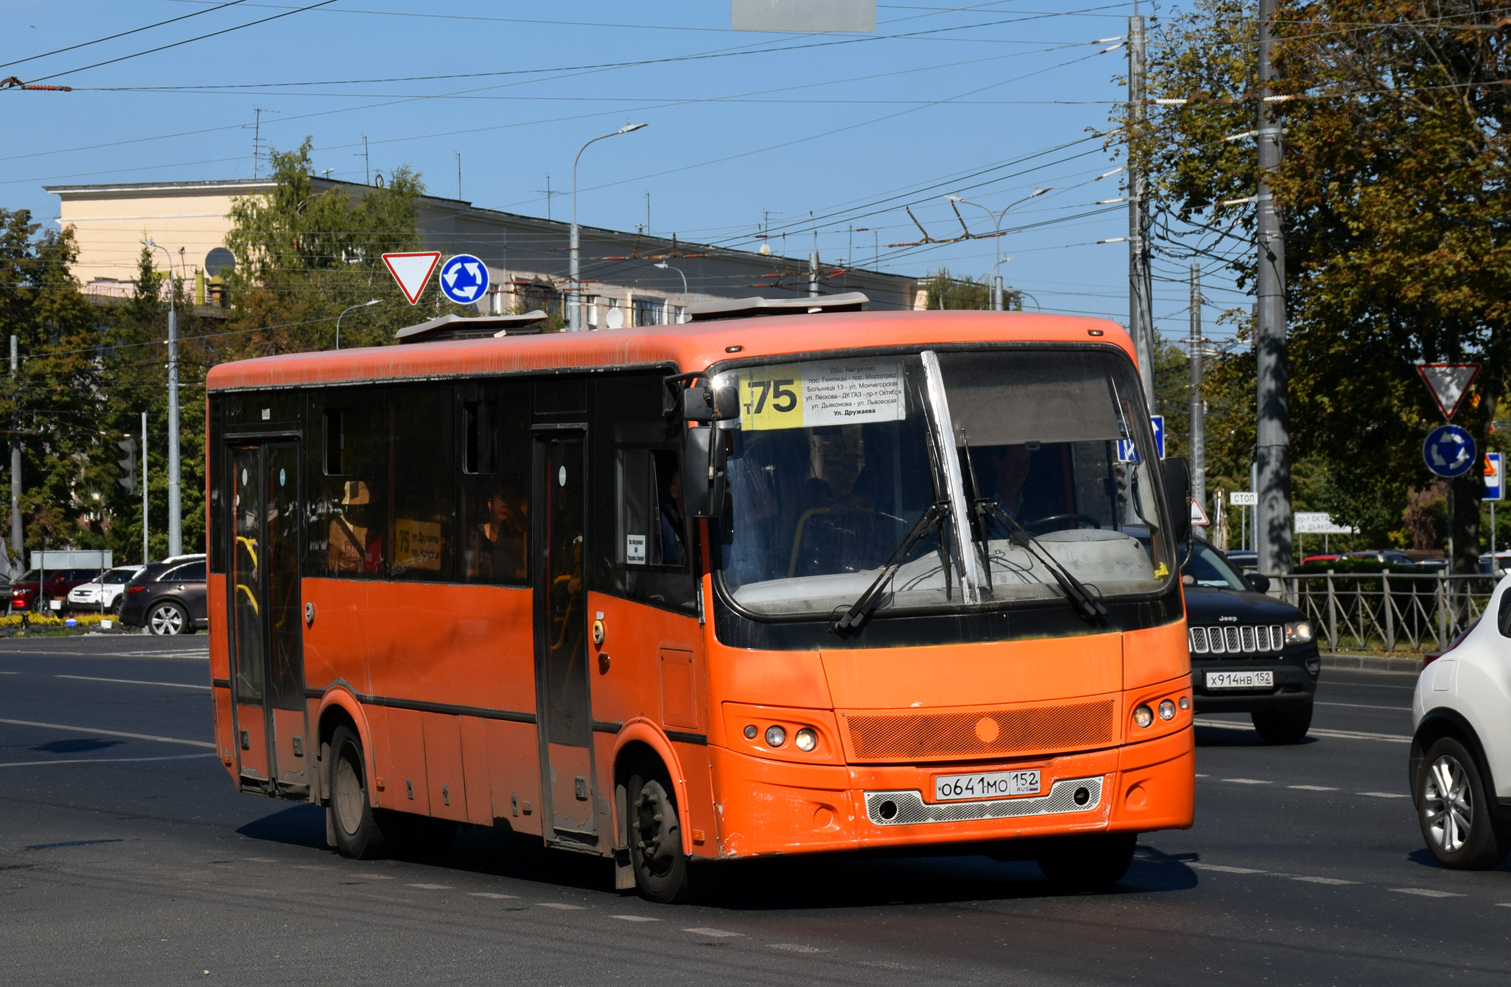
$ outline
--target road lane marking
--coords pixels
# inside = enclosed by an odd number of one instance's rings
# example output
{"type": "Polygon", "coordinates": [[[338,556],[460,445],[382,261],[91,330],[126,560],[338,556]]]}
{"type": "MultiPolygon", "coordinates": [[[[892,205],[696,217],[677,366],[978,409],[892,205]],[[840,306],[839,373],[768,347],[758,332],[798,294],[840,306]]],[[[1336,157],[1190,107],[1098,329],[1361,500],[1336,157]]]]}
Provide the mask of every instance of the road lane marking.
{"type": "Polygon", "coordinates": [[[348,875],[354,877],[377,880],[394,880],[393,876],[368,873],[356,872],[348,875]]]}
{"type": "Polygon", "coordinates": [[[1402,707],[1362,704],[1332,702],[1314,701],[1314,705],[1345,708],[1354,708],[1411,712],[1411,707],[1402,707]]]}
{"type": "Polygon", "coordinates": [[[1354,885],[1360,883],[1352,881],[1334,878],[1310,876],[1291,876],[1291,879],[1296,881],[1326,885],[1354,885]]]}
{"type": "Polygon", "coordinates": [[[471,896],[497,900],[512,899],[516,899],[520,896],[490,892],[473,892],[468,894],[471,896]]]}
{"type": "Polygon", "coordinates": [[[799,944],[783,943],[778,943],[774,944],[770,944],[770,948],[800,953],[819,953],[824,951],[814,947],[799,944]]]}
{"type": "MultiPolygon", "coordinates": [[[[1365,740],[1400,743],[1409,743],[1412,739],[1409,735],[1373,733],[1369,732],[1314,728],[1309,729],[1309,735],[1313,736],[1340,739],[1365,740]]],[[[1250,724],[1234,721],[1225,721],[1197,718],[1193,720],[1194,725],[1221,729],[1250,731],[1254,728],[1250,724]]]]}
{"type": "Polygon", "coordinates": [[[1247,875],[1252,874],[1262,874],[1266,872],[1258,869],[1192,862],[1187,866],[1198,869],[1224,873],[1247,875]]]}
{"type": "Polygon", "coordinates": [[[1274,783],[1271,781],[1247,778],[1222,778],[1222,782],[1250,785],[1267,785],[1274,783]]]}
{"type": "Polygon", "coordinates": [[[63,764],[121,763],[167,761],[215,756],[212,751],[191,754],[128,758],[93,758],[59,759],[19,762],[0,763],[0,768],[32,766],[47,766],[63,764]]]}
{"type": "Polygon", "coordinates": [[[1406,798],[1410,797],[1406,793],[1386,792],[1364,791],[1366,792],[1355,792],[1358,796],[1389,799],[1406,798]]]}
{"type": "Polygon", "coordinates": [[[714,938],[741,937],[743,934],[737,932],[705,927],[684,928],[682,931],[698,935],[714,938]]]}
{"type": "Polygon", "coordinates": [[[586,906],[565,903],[549,902],[538,903],[539,907],[550,908],[560,910],[586,910],[586,906]]]}
{"type": "Polygon", "coordinates": [[[9,719],[0,719],[0,724],[48,729],[116,737],[215,749],[216,745],[210,742],[183,739],[70,725],[9,719]]]}
{"type": "Polygon", "coordinates": [[[1412,888],[1392,888],[1391,891],[1404,894],[1435,898],[1460,897],[1465,896],[1461,894],[1430,889],[1412,888]]]}
{"type": "Polygon", "coordinates": [[[1290,789],[1309,791],[1337,791],[1336,787],[1312,785],[1301,784],[1299,785],[1292,785],[1286,786],[1290,789]]]}
{"type": "Polygon", "coordinates": [[[633,922],[654,922],[661,920],[653,917],[646,916],[627,914],[608,915],[609,918],[633,922]]]}
{"type": "Polygon", "coordinates": [[[134,680],[76,675],[62,674],[55,674],[55,678],[107,683],[126,684],[179,688],[209,691],[212,687],[207,684],[192,684],[156,681],[134,680]]]}
{"type": "Polygon", "coordinates": [[[427,890],[442,890],[451,889],[452,886],[442,884],[426,883],[408,883],[404,886],[427,890]]]}

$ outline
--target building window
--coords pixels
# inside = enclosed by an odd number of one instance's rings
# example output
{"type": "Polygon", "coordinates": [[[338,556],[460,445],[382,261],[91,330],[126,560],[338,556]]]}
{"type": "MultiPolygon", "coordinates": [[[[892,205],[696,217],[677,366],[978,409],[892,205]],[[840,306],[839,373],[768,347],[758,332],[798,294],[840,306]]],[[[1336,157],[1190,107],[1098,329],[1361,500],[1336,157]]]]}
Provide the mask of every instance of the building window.
{"type": "Polygon", "coordinates": [[[634,299],[634,318],[633,325],[638,326],[651,326],[665,324],[666,306],[663,299],[634,299]]]}

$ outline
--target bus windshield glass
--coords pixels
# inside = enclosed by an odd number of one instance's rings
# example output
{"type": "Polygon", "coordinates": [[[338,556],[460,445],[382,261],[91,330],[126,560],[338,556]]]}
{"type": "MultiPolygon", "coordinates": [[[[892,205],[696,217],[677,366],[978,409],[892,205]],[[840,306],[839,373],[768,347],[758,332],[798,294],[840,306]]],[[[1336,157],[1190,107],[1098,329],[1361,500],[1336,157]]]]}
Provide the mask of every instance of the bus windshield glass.
{"type": "Polygon", "coordinates": [[[729,508],[722,521],[722,583],[736,605],[757,616],[828,616],[853,604],[880,578],[886,582],[875,605],[877,615],[923,608],[988,606],[1066,598],[1058,567],[1099,599],[1161,591],[1174,567],[1160,505],[1152,436],[1130,362],[1106,350],[1026,349],[871,356],[745,368],[718,375],[716,385],[739,387],[740,416],[729,433],[729,508]]]}

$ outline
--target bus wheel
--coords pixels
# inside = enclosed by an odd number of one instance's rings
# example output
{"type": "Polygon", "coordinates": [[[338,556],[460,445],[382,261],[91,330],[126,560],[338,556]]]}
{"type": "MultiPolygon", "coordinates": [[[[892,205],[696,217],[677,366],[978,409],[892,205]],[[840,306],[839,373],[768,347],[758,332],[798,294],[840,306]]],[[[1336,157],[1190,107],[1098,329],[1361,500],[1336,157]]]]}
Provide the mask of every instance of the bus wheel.
{"type": "Polygon", "coordinates": [[[371,805],[365,783],[365,763],[359,738],[349,726],[341,725],[335,731],[331,743],[332,759],[329,787],[333,827],[337,850],[343,856],[355,859],[371,859],[387,855],[390,849],[390,841],[379,822],[371,805]]]}
{"type": "Polygon", "coordinates": [[[686,901],[690,895],[688,861],[683,851],[682,836],[676,805],[670,793],[671,784],[662,776],[650,775],[643,767],[635,769],[627,787],[629,838],[633,871],[639,891],[649,900],[666,903],[686,901]]]}
{"type": "Polygon", "coordinates": [[[1108,888],[1122,879],[1131,864],[1137,840],[1137,833],[1106,833],[1085,836],[1065,837],[1047,840],[1035,851],[1035,859],[1042,872],[1052,883],[1068,890],[1094,890],[1108,888]]]}

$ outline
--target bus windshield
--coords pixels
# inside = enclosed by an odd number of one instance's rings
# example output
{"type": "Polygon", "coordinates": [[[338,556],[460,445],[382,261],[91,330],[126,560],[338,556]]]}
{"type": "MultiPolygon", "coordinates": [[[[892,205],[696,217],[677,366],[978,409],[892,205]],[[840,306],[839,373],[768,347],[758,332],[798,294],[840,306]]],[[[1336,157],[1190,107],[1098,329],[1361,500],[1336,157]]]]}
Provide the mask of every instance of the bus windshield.
{"type": "Polygon", "coordinates": [[[1052,569],[1070,574],[1096,598],[1157,592],[1175,568],[1161,513],[1148,418],[1140,409],[1138,380],[1129,361],[1104,350],[1026,349],[877,356],[744,368],[720,374],[715,383],[739,387],[741,414],[731,431],[728,471],[730,508],[722,522],[722,584],[738,607],[758,616],[826,616],[852,605],[880,578],[887,583],[875,606],[877,612],[1064,599],[1067,591],[1052,569]],[[1123,529],[1153,533],[1145,544],[1123,529]]]}

